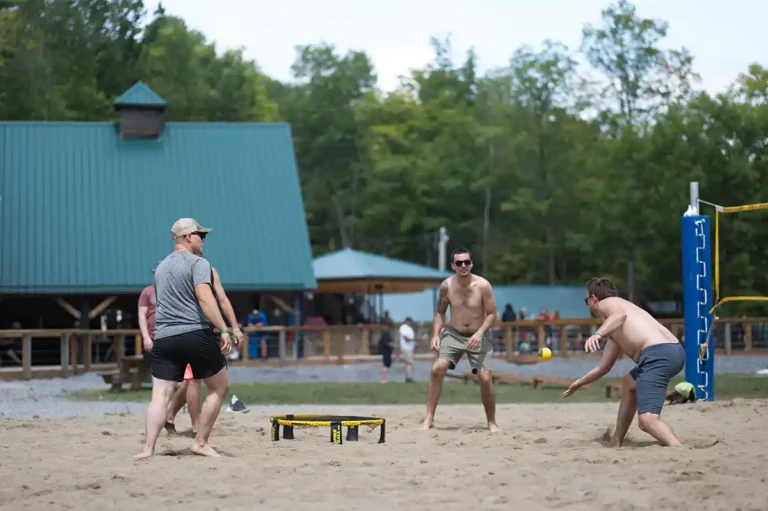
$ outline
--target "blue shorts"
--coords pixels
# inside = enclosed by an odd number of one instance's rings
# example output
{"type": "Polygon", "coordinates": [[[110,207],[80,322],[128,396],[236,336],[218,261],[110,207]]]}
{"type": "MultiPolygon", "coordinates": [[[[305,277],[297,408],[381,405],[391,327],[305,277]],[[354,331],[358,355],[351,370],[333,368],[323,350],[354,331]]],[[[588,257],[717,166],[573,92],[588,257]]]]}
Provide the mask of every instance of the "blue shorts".
{"type": "Polygon", "coordinates": [[[660,415],[666,396],[668,385],[671,379],[683,369],[685,360],[685,352],[683,346],[679,342],[653,345],[643,350],[639,356],[638,363],[629,373],[636,382],[637,414],[650,413],[660,415]]]}

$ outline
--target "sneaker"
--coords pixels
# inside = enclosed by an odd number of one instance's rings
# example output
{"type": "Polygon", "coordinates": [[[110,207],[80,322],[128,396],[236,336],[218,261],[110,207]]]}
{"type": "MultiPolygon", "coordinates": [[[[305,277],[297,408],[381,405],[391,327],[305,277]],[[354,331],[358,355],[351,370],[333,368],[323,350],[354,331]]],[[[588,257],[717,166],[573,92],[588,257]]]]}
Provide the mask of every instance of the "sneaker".
{"type": "Polygon", "coordinates": [[[756,371],[756,375],[763,376],[768,376],[768,368],[764,368],[766,369],[763,369],[756,371]]]}
{"type": "Polygon", "coordinates": [[[245,413],[249,412],[249,409],[238,399],[236,395],[233,395],[232,397],[230,406],[227,409],[228,412],[245,413]]]}

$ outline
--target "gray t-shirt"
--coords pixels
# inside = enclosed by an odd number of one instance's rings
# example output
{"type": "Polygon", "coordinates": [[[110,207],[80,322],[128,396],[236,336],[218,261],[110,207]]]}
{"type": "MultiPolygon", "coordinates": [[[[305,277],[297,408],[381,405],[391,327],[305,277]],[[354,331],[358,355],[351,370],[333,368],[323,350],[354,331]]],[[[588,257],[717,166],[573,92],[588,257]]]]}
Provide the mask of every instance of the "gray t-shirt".
{"type": "Polygon", "coordinates": [[[171,252],[156,268],[154,277],[157,300],[155,339],[177,335],[187,332],[212,327],[199,304],[195,291],[195,286],[202,284],[211,284],[212,270],[208,261],[188,251],[171,252]]]}

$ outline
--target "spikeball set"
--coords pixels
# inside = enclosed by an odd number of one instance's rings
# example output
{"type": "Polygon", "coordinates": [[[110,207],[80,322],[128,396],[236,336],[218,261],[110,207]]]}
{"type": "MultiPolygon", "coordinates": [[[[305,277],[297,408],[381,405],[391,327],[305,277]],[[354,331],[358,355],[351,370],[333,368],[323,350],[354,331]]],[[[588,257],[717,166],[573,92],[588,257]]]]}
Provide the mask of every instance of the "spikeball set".
{"type": "Polygon", "coordinates": [[[380,426],[380,434],[378,443],[385,443],[386,423],[384,418],[329,415],[314,415],[306,414],[298,415],[291,414],[271,417],[271,441],[280,441],[280,426],[284,427],[282,439],[289,440],[294,439],[294,428],[330,427],[330,441],[335,444],[343,444],[342,427],[348,427],[346,441],[351,442],[358,441],[359,426],[367,426],[372,430],[380,426]]]}

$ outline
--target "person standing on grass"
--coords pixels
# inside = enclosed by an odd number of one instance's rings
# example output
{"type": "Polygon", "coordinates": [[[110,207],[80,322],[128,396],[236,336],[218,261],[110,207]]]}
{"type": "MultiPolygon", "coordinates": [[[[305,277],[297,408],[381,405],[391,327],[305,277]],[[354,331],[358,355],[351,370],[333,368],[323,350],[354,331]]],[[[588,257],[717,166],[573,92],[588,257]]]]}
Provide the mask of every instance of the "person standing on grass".
{"type": "Polygon", "coordinates": [[[156,330],[152,350],[152,374],[153,378],[152,397],[146,412],[144,449],[134,457],[140,459],[153,456],[158,437],[167,419],[168,407],[177,382],[182,382],[187,363],[191,366],[194,378],[205,381],[208,393],[202,408],[198,430],[191,448],[192,453],[205,456],[220,456],[209,444],[209,437],[229,387],[229,379],[226,356],[231,351],[232,335],[222,316],[212,289],[212,269],[208,261],[202,257],[204,241],[212,229],[203,227],[192,218],[181,218],[170,228],[175,250],[156,267],[154,279],[157,297],[156,330]],[[216,338],[212,328],[220,329],[220,343],[216,338]]]}

